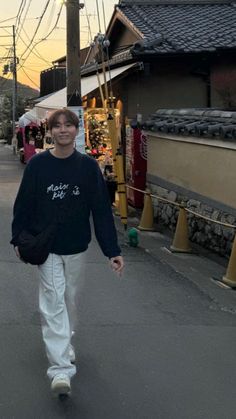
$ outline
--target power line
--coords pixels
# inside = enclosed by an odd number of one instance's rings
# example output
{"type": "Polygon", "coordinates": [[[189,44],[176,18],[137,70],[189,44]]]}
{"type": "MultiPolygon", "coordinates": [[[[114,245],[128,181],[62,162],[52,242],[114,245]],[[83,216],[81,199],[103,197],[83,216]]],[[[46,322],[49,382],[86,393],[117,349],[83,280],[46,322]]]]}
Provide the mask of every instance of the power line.
{"type": "MultiPolygon", "coordinates": [[[[59,20],[62,10],[63,5],[61,5],[59,12],[57,16],[57,18],[53,28],[51,30],[46,36],[34,44],[33,48],[35,48],[35,46],[44,41],[48,38],[57,26],[57,24],[59,20]]],[[[24,64],[31,53],[32,51],[32,50],[32,48],[24,60],[24,64]]]]}
{"type": "Polygon", "coordinates": [[[99,29],[100,34],[101,33],[101,29],[100,14],[98,4],[98,0],[96,0],[97,10],[98,21],[99,29]]]}
{"type": "Polygon", "coordinates": [[[23,26],[25,22],[26,18],[27,15],[32,1],[33,0],[29,0],[29,2],[24,16],[22,21],[21,26],[18,30],[18,27],[16,31],[17,37],[16,41],[17,43],[20,36],[21,30],[23,30],[23,26]]]}
{"type": "Polygon", "coordinates": [[[40,16],[38,24],[35,31],[29,44],[22,54],[21,53],[20,60],[24,59],[23,58],[23,57],[28,50],[29,48],[32,44],[38,31],[41,24],[43,18],[45,14],[51,0],[47,0],[45,7],[41,16],[40,16]]]}
{"type": "Polygon", "coordinates": [[[106,19],[105,14],[104,1],[102,0],[102,6],[103,12],[104,26],[104,34],[106,31],[106,19]]]}
{"type": "Polygon", "coordinates": [[[44,29],[44,33],[47,33],[49,29],[52,22],[53,17],[55,13],[56,3],[57,0],[54,0],[52,6],[47,22],[47,24],[44,29]]]}
{"type": "Polygon", "coordinates": [[[19,8],[16,18],[15,25],[16,29],[20,24],[20,21],[22,13],[24,9],[26,0],[22,0],[20,5],[19,8]]]}
{"type": "MultiPolygon", "coordinates": [[[[2,44],[1,47],[6,49],[6,51],[3,57],[0,58],[0,61],[7,60],[9,57],[9,60],[13,58],[12,56],[13,52],[12,53],[13,48],[13,44],[12,43],[10,44],[2,44]]],[[[13,29],[15,27],[11,25],[6,25],[8,26],[0,26],[0,29],[2,29],[8,34],[4,35],[1,35],[0,37],[5,38],[12,38],[13,35],[6,29],[9,28],[13,29]]]]}
{"type": "Polygon", "coordinates": [[[35,70],[31,67],[29,67],[23,66],[22,68],[29,70],[32,72],[36,72],[35,73],[39,74],[39,70],[35,70]]]}
{"type": "Polygon", "coordinates": [[[25,75],[37,88],[37,89],[41,89],[40,88],[29,76],[24,69],[24,67],[21,67],[21,69],[25,75]]]}
{"type": "Polygon", "coordinates": [[[64,4],[62,4],[58,13],[56,21],[53,27],[49,33],[43,38],[34,45],[36,45],[41,42],[47,39],[56,28],[62,11],[63,5],[64,4]]]}
{"type": "Polygon", "coordinates": [[[0,24],[6,22],[10,20],[12,20],[16,18],[16,16],[13,16],[15,17],[5,19],[5,20],[0,21],[0,24]]]}
{"type": "Polygon", "coordinates": [[[92,40],[92,33],[90,23],[89,17],[87,9],[87,6],[85,2],[84,1],[85,7],[85,11],[88,25],[89,33],[91,42],[92,40]]]}
{"type": "MultiPolygon", "coordinates": [[[[45,62],[47,64],[51,64],[50,62],[45,59],[45,58],[41,56],[39,52],[36,49],[34,45],[30,50],[31,50],[31,53],[41,60],[45,62]]],[[[26,43],[20,35],[20,37],[21,41],[25,44],[23,45],[27,45],[26,43]]],[[[29,39],[27,34],[23,28],[23,30],[24,32],[28,39],[29,39]]]]}
{"type": "MultiPolygon", "coordinates": [[[[12,37],[12,33],[10,32],[8,32],[10,31],[5,28],[7,27],[2,27],[0,28],[4,30],[4,32],[5,32],[11,37],[12,37]]],[[[6,35],[2,35],[1,37],[8,37],[6,35]]],[[[12,29],[12,26],[11,27],[12,29]]]]}

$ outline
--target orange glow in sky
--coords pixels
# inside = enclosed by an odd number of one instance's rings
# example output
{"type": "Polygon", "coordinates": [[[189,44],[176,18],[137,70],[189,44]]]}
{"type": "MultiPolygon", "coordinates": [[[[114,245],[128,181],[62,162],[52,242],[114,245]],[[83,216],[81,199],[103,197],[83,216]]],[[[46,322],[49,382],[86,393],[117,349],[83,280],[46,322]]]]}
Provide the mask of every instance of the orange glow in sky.
{"type": "MultiPolygon", "coordinates": [[[[16,34],[16,55],[19,59],[19,63],[17,67],[17,80],[22,83],[39,90],[40,86],[40,72],[48,68],[52,67],[52,62],[65,55],[66,55],[66,6],[59,0],[0,0],[0,8],[1,12],[0,17],[0,70],[3,77],[12,78],[11,72],[3,76],[2,72],[5,64],[9,64],[13,55],[13,25],[15,26],[16,34]]],[[[97,11],[97,4],[96,0],[80,0],[85,6],[80,13],[80,24],[81,48],[88,46],[93,38],[99,31],[99,21],[97,11]]],[[[107,26],[114,10],[114,5],[118,3],[118,0],[98,0],[101,31],[104,33],[104,26],[107,26]],[[105,11],[105,18],[104,20],[103,8],[105,11]]]]}

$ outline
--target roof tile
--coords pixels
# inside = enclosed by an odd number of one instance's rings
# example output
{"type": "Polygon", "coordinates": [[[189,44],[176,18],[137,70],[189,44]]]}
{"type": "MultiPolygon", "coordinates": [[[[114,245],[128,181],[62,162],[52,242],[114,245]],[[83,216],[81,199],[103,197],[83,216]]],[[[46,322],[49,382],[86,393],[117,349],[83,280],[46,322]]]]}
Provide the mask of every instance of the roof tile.
{"type": "Polygon", "coordinates": [[[163,53],[179,52],[183,51],[187,52],[214,51],[219,48],[236,48],[236,36],[235,32],[236,26],[236,8],[233,3],[179,4],[160,4],[148,5],[142,4],[122,4],[118,6],[121,11],[144,36],[143,48],[139,50],[135,44],[132,50],[134,54],[140,54],[152,52],[163,53]],[[160,37],[161,34],[162,39],[161,43],[155,45],[155,37],[160,37]],[[149,42],[153,39],[153,45],[149,42]]]}
{"type": "Polygon", "coordinates": [[[210,138],[216,138],[229,141],[236,141],[236,112],[207,109],[160,109],[155,113],[150,115],[150,117],[143,123],[142,128],[148,131],[168,133],[179,136],[190,136],[210,138]]]}

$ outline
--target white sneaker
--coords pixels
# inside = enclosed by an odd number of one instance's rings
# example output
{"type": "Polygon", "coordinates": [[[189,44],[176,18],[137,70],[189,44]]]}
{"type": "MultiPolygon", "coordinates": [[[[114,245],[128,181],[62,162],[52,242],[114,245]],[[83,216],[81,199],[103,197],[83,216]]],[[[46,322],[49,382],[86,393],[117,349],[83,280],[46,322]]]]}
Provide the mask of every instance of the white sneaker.
{"type": "Polygon", "coordinates": [[[70,382],[70,378],[65,374],[57,374],[53,379],[51,385],[51,389],[54,394],[59,395],[67,395],[70,393],[71,389],[70,382]]]}
{"type": "Polygon", "coordinates": [[[69,349],[69,353],[70,361],[71,363],[75,363],[76,359],[74,348],[70,343],[69,349]]]}

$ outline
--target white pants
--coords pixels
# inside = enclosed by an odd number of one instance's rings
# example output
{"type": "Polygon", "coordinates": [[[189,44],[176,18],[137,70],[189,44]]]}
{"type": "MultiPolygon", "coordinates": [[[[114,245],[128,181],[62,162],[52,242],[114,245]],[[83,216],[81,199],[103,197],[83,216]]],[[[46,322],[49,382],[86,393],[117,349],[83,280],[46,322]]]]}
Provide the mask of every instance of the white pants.
{"type": "Polygon", "coordinates": [[[41,316],[42,328],[42,333],[50,366],[47,371],[48,378],[52,379],[56,374],[63,373],[67,374],[71,378],[76,372],[76,366],[70,363],[69,351],[72,333],[75,327],[76,313],[76,307],[75,302],[76,290],[81,286],[83,278],[82,271],[82,265],[83,253],[71,255],[62,255],[50,254],[45,263],[39,266],[39,307],[41,316]]]}

